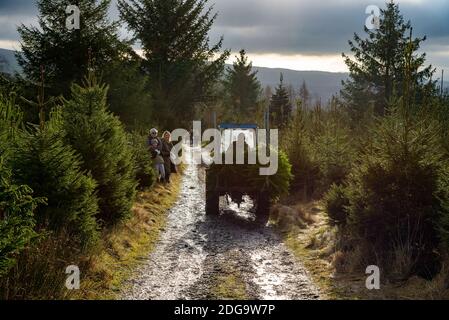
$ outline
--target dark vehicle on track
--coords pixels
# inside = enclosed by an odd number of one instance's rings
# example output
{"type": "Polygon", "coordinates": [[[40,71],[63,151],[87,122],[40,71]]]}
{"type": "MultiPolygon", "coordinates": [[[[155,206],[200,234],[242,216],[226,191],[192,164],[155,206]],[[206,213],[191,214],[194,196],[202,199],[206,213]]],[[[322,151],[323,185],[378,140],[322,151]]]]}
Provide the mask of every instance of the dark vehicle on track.
{"type": "Polygon", "coordinates": [[[261,183],[253,183],[254,177],[250,176],[255,172],[254,167],[258,164],[247,164],[248,157],[247,156],[248,150],[256,150],[258,146],[257,143],[257,125],[251,124],[222,124],[218,126],[222,134],[221,151],[223,159],[230,148],[233,148],[234,161],[236,152],[237,140],[244,138],[245,144],[245,164],[216,164],[212,164],[206,171],[206,213],[210,215],[217,215],[220,211],[220,204],[223,203],[223,197],[227,200],[231,200],[239,205],[246,199],[250,198],[253,203],[253,210],[256,216],[255,221],[261,224],[266,224],[269,218],[270,198],[270,185],[267,177],[258,177],[261,183]],[[266,178],[266,183],[262,182],[266,178]]]}

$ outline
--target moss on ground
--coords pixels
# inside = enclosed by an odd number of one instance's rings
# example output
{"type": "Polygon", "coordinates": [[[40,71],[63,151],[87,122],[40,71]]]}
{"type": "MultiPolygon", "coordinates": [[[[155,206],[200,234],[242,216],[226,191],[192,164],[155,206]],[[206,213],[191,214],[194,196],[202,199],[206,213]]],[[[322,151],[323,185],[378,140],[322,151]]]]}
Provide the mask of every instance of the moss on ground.
{"type": "Polygon", "coordinates": [[[246,285],[244,279],[238,274],[232,273],[228,274],[220,275],[215,279],[213,288],[211,290],[214,299],[237,300],[245,300],[249,299],[246,290],[246,285]]]}

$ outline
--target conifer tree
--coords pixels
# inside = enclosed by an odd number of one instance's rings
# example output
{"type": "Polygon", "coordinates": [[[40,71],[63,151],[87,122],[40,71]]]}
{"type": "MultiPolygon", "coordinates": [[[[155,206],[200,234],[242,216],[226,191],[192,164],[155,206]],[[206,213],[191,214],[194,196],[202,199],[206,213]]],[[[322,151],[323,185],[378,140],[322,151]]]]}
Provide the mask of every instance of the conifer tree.
{"type": "MultiPolygon", "coordinates": [[[[349,41],[351,52],[354,56],[354,60],[344,53],[343,56],[350,72],[350,79],[343,83],[342,95],[354,119],[360,119],[367,108],[372,105],[377,114],[384,114],[388,104],[394,96],[402,96],[404,77],[403,73],[405,60],[404,58],[405,50],[408,44],[412,29],[410,21],[406,22],[400,13],[398,5],[392,1],[387,4],[386,9],[381,10],[379,29],[370,30],[365,27],[365,32],[369,35],[365,40],[355,33],[353,41],[349,41]]],[[[426,82],[431,78],[433,71],[431,66],[425,66],[426,55],[416,53],[426,37],[421,38],[413,38],[412,43],[413,59],[411,64],[413,71],[411,80],[415,85],[416,98],[422,97],[426,82]]]]}
{"type": "Polygon", "coordinates": [[[122,125],[118,118],[108,111],[106,99],[108,87],[97,82],[91,73],[86,80],[84,87],[74,84],[72,88],[71,99],[64,101],[62,115],[64,129],[66,133],[66,141],[80,154],[83,161],[83,169],[89,171],[97,183],[97,192],[99,199],[100,219],[107,224],[114,223],[129,217],[136,192],[135,169],[133,153],[122,125]]]}
{"type": "Polygon", "coordinates": [[[120,121],[131,131],[151,128],[155,122],[154,118],[156,113],[153,109],[152,104],[151,94],[148,89],[148,76],[144,74],[141,69],[141,57],[135,57],[124,59],[120,59],[111,64],[103,74],[102,80],[109,85],[108,96],[108,100],[110,111],[120,118],[120,121]]]}
{"type": "Polygon", "coordinates": [[[137,132],[132,132],[134,133],[129,134],[129,140],[131,144],[135,161],[135,165],[136,179],[140,190],[151,187],[156,181],[156,174],[154,171],[154,165],[152,160],[149,156],[148,145],[148,137],[137,132]]]}
{"type": "Polygon", "coordinates": [[[43,126],[30,128],[28,132],[24,132],[22,136],[17,143],[12,161],[14,177],[18,183],[28,185],[33,191],[33,196],[45,199],[46,204],[38,206],[35,215],[38,230],[47,229],[57,231],[67,231],[69,236],[84,246],[88,246],[95,243],[98,237],[98,225],[95,217],[98,211],[98,202],[95,189],[97,183],[82,170],[80,156],[64,140],[64,133],[61,127],[59,111],[55,111],[51,116],[49,121],[43,126]]]}
{"type": "Polygon", "coordinates": [[[352,237],[360,239],[367,256],[375,257],[387,272],[395,272],[405,276],[416,274],[428,278],[433,277],[440,269],[438,248],[444,239],[443,245],[447,245],[449,206],[448,163],[439,135],[441,131],[438,124],[429,114],[429,109],[415,108],[414,91],[413,40],[411,36],[404,53],[404,71],[403,96],[395,100],[385,117],[378,118],[376,125],[372,126],[368,141],[349,177],[346,187],[337,192],[333,189],[335,203],[341,203],[340,210],[334,207],[333,214],[337,213],[340,218],[346,215],[352,237]],[[404,264],[404,255],[408,260],[404,264]]]}
{"type": "Polygon", "coordinates": [[[319,170],[318,165],[313,158],[313,153],[308,124],[310,116],[307,110],[298,107],[295,112],[292,119],[283,135],[283,139],[281,139],[281,146],[283,150],[285,150],[291,162],[293,177],[294,177],[293,184],[295,189],[303,191],[303,198],[306,199],[311,195],[317,182],[317,174],[319,170]]]}
{"type": "Polygon", "coordinates": [[[305,110],[309,109],[311,101],[311,95],[306,83],[305,80],[304,80],[299,90],[299,96],[301,100],[301,105],[305,110]]]}
{"type": "Polygon", "coordinates": [[[0,277],[8,271],[15,263],[15,258],[37,234],[34,230],[35,222],[33,215],[36,205],[43,201],[32,197],[32,190],[26,185],[22,185],[16,184],[13,180],[10,162],[12,147],[16,135],[22,120],[19,110],[15,105],[14,98],[7,98],[0,93],[0,277]]]}
{"type": "Polygon", "coordinates": [[[222,39],[210,47],[208,33],[217,16],[212,13],[212,8],[206,8],[208,0],[133,0],[127,1],[119,0],[118,5],[121,17],[126,22],[136,38],[141,41],[145,60],[143,65],[150,77],[150,90],[152,94],[155,108],[158,112],[160,124],[170,128],[186,125],[194,118],[196,103],[209,100],[213,83],[221,76],[225,61],[230,54],[227,50],[220,54],[222,39]]]}
{"type": "Polygon", "coordinates": [[[283,83],[283,74],[281,73],[280,79],[280,83],[271,99],[270,106],[271,124],[276,127],[281,129],[285,127],[289,122],[291,117],[292,111],[292,107],[288,93],[283,83]]]}
{"type": "Polygon", "coordinates": [[[95,66],[102,71],[112,63],[120,59],[124,54],[130,50],[127,45],[119,41],[118,32],[118,24],[109,22],[108,16],[111,0],[38,0],[37,4],[39,12],[39,27],[21,25],[18,29],[21,39],[21,52],[17,54],[18,61],[24,72],[26,79],[34,83],[39,82],[41,75],[41,68],[45,68],[46,82],[49,88],[48,95],[70,94],[70,86],[73,81],[78,82],[82,81],[89,60],[90,51],[95,61],[95,66]],[[66,20],[68,16],[65,9],[70,5],[77,5],[81,11],[80,18],[80,29],[68,30],[66,26],[66,20]]]}
{"type": "Polygon", "coordinates": [[[12,182],[12,174],[10,168],[7,167],[4,158],[0,155],[0,277],[8,271],[15,263],[15,258],[37,234],[34,230],[34,226],[35,222],[33,216],[34,211],[37,203],[32,196],[32,191],[27,185],[17,185],[12,182]]]}
{"type": "Polygon", "coordinates": [[[252,71],[252,63],[248,61],[245,50],[241,50],[237,59],[232,68],[227,68],[227,73],[224,82],[225,92],[226,98],[231,109],[232,114],[242,121],[245,119],[251,119],[256,111],[259,98],[261,94],[261,85],[257,78],[257,71],[252,71]]]}

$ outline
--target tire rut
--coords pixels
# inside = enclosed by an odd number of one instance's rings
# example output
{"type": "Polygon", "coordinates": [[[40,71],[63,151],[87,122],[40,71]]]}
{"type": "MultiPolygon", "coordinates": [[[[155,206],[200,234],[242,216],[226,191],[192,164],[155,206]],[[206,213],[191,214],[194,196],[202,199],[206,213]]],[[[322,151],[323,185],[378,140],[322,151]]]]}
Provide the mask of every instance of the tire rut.
{"type": "Polygon", "coordinates": [[[133,300],[213,299],[218,298],[214,292],[222,276],[231,274],[237,277],[245,292],[245,298],[252,299],[319,299],[319,291],[313,284],[305,269],[283,243],[281,238],[269,227],[256,227],[243,217],[249,213],[239,215],[236,206],[224,211],[220,217],[206,216],[204,198],[205,191],[204,170],[199,166],[190,163],[185,170],[179,199],[168,213],[167,223],[161,234],[160,240],[153,251],[135,272],[133,277],[126,282],[122,290],[121,298],[133,300]]]}

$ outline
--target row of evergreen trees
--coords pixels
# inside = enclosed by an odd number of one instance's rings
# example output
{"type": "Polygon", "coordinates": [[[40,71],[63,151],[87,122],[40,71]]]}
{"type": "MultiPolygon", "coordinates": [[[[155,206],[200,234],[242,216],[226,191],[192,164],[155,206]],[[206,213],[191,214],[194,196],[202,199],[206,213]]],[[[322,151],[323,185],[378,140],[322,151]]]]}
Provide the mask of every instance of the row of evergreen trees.
{"type": "Polygon", "coordinates": [[[13,94],[9,97],[2,93],[0,97],[0,117],[1,125],[0,140],[1,196],[0,207],[1,218],[0,257],[0,275],[7,272],[22,249],[29,245],[34,237],[63,234],[71,240],[71,244],[87,250],[97,243],[101,230],[125,220],[130,216],[136,190],[139,181],[142,187],[151,186],[155,180],[150,161],[138,163],[138,156],[145,152],[145,143],[126,133],[119,119],[108,110],[106,100],[108,87],[97,83],[94,77],[90,75],[83,86],[72,84],[71,99],[65,100],[37,125],[26,124],[23,120],[13,94]]]}
{"type": "MultiPolygon", "coordinates": [[[[221,74],[228,51],[218,55],[222,41],[209,47],[207,33],[216,17],[206,6],[206,0],[172,1],[119,1],[118,6],[122,20],[134,35],[131,41],[120,39],[118,32],[119,22],[109,22],[107,17],[111,0],[81,0],[76,3],[82,12],[79,30],[68,31],[65,26],[65,8],[72,3],[67,0],[38,0],[37,4],[39,12],[39,27],[19,26],[23,49],[16,56],[24,72],[13,78],[0,77],[0,175],[0,275],[8,278],[7,273],[21,254],[43,238],[61,235],[77,248],[88,249],[97,243],[103,230],[128,219],[137,189],[150,186],[155,182],[152,164],[146,148],[146,136],[136,133],[127,133],[125,129],[146,129],[155,126],[170,128],[182,126],[193,120],[198,102],[212,99],[212,87],[221,74]],[[142,44],[144,56],[140,57],[132,49],[131,44],[137,40],[142,44]]],[[[0,278],[0,288],[8,291],[8,282],[0,278]]]]}
{"type": "MultiPolygon", "coordinates": [[[[245,50],[241,50],[232,67],[228,67],[224,76],[224,80],[220,84],[221,89],[217,90],[221,92],[220,107],[220,118],[224,121],[247,122],[251,123],[258,122],[261,127],[264,127],[265,114],[268,113],[270,118],[270,127],[284,129],[291,120],[293,108],[291,96],[286,87],[283,81],[283,75],[280,73],[280,82],[274,94],[270,92],[264,97],[259,80],[257,78],[257,72],[253,71],[252,64],[248,59],[245,50]]],[[[301,93],[309,94],[304,81],[301,93]]]]}
{"type": "MultiPolygon", "coordinates": [[[[1,185],[0,198],[0,275],[6,275],[22,252],[44,237],[62,234],[76,247],[89,248],[98,242],[102,230],[129,218],[137,188],[151,186],[155,180],[152,165],[146,149],[146,139],[143,135],[127,133],[124,129],[147,129],[154,126],[173,128],[185,125],[195,118],[197,103],[211,101],[216,97],[215,86],[222,74],[224,63],[229,54],[226,50],[220,55],[222,40],[210,47],[207,34],[216,17],[206,6],[207,0],[169,1],[119,1],[118,6],[122,20],[133,34],[133,40],[119,39],[118,22],[110,22],[107,17],[111,0],[81,0],[76,3],[82,12],[79,30],[68,31],[65,26],[65,8],[72,3],[68,0],[38,0],[37,4],[39,12],[39,27],[19,26],[22,48],[16,57],[24,72],[13,78],[0,77],[0,151],[1,185]],[[133,51],[131,45],[136,40],[140,41],[144,54],[142,58],[133,51]]],[[[5,283],[0,281],[1,289],[5,283]]]]}
{"type": "Polygon", "coordinates": [[[340,241],[336,249],[343,251],[348,259],[345,263],[363,272],[367,265],[375,264],[381,267],[384,275],[403,278],[416,274],[429,278],[440,271],[442,263],[449,251],[449,155],[447,146],[449,97],[439,95],[435,83],[431,80],[434,68],[425,65],[425,56],[415,53],[423,39],[413,37],[411,24],[403,19],[396,4],[389,2],[381,13],[380,27],[377,31],[365,30],[368,34],[367,40],[355,35],[355,42],[349,42],[354,59],[345,56],[351,77],[344,85],[341,97],[331,100],[327,109],[298,108],[289,127],[284,133],[283,148],[287,151],[292,162],[296,188],[300,190],[305,198],[323,198],[330,223],[337,226],[340,241]]]}
{"type": "MultiPolygon", "coordinates": [[[[109,84],[108,98],[110,109],[124,121],[129,128],[142,129],[157,123],[161,126],[170,128],[185,127],[194,118],[198,102],[210,101],[213,95],[212,88],[217,78],[221,76],[224,63],[230,53],[226,50],[220,54],[222,40],[210,46],[207,34],[216,18],[211,8],[207,9],[207,0],[169,1],[148,1],[142,0],[118,1],[118,5],[121,21],[111,22],[108,18],[108,12],[111,7],[111,0],[82,0],[75,2],[82,13],[80,17],[80,29],[69,31],[65,25],[65,8],[73,3],[68,0],[37,0],[39,12],[39,27],[19,26],[19,32],[22,40],[21,52],[17,54],[18,61],[24,72],[25,97],[33,97],[33,85],[41,81],[42,71],[44,69],[48,95],[53,96],[71,96],[71,83],[81,83],[88,67],[92,67],[105,83],[109,84]],[[119,39],[119,27],[125,24],[132,35],[131,39],[119,39]],[[142,47],[143,57],[137,55],[131,47],[137,40],[142,47]]],[[[32,113],[27,120],[35,120],[32,113]]]]}
{"type": "Polygon", "coordinates": [[[411,25],[403,20],[397,5],[390,2],[382,13],[380,30],[367,31],[367,40],[356,35],[350,45],[354,58],[345,57],[351,77],[344,85],[341,97],[332,99],[328,109],[310,108],[309,93],[304,84],[300,91],[302,99],[294,108],[282,78],[275,94],[263,99],[260,85],[244,50],[222,78],[222,72],[228,51],[219,54],[222,40],[210,47],[207,34],[216,17],[206,6],[207,0],[118,1],[120,16],[134,35],[132,41],[118,40],[118,24],[107,21],[107,14],[111,1],[79,0],[78,4],[82,10],[81,29],[69,32],[65,28],[65,7],[70,4],[68,0],[38,0],[40,28],[19,27],[23,46],[18,58],[25,75],[14,81],[1,81],[3,91],[0,101],[0,235],[0,272],[6,272],[19,252],[43,230],[65,231],[82,246],[89,246],[97,240],[100,230],[128,218],[138,182],[151,186],[152,178],[151,165],[145,156],[144,137],[126,134],[122,122],[132,129],[157,123],[162,127],[173,128],[186,125],[198,114],[203,103],[216,104],[222,120],[261,122],[268,110],[271,126],[281,128],[283,147],[292,162],[296,188],[302,190],[305,198],[325,196],[327,211],[345,239],[357,240],[343,244],[346,250],[364,249],[366,259],[394,269],[392,265],[405,250],[411,262],[409,272],[433,273],[422,266],[437,266],[448,243],[449,206],[448,201],[448,97],[437,96],[435,83],[431,79],[433,68],[425,65],[425,56],[416,53],[423,39],[413,37],[411,25]],[[144,55],[140,57],[132,51],[131,44],[135,39],[141,42],[144,55]],[[96,82],[93,73],[100,74],[106,86],[96,82]],[[12,90],[25,97],[20,100],[8,95],[12,90]],[[36,86],[40,88],[36,103],[32,103],[36,86]],[[85,73],[90,74],[82,86],[73,83],[81,84],[85,73]],[[54,97],[46,100],[44,93],[54,97]]]}
{"type": "MultiPolygon", "coordinates": [[[[110,88],[107,96],[111,111],[129,128],[141,130],[157,123],[166,128],[190,127],[192,119],[201,115],[203,105],[222,105],[219,111],[222,121],[230,120],[254,122],[254,118],[263,119],[265,112],[270,111],[270,119],[273,127],[285,127],[291,116],[292,110],[291,98],[282,78],[276,92],[264,101],[260,84],[245,51],[241,51],[234,65],[223,74],[224,63],[229,56],[229,51],[220,52],[223,38],[211,46],[207,34],[216,18],[211,8],[207,8],[207,0],[171,1],[118,1],[121,22],[108,21],[108,11],[111,6],[111,0],[83,0],[76,2],[81,11],[80,29],[68,31],[65,26],[65,7],[70,4],[70,0],[38,0],[37,4],[39,12],[39,28],[22,25],[18,28],[22,40],[21,52],[16,55],[23,72],[24,77],[19,77],[20,94],[30,100],[35,97],[35,86],[45,80],[47,95],[56,97],[61,95],[67,97],[71,95],[71,83],[81,83],[88,67],[92,68],[110,88]],[[121,23],[125,24],[132,35],[130,40],[120,40],[118,29],[121,23]],[[142,47],[143,56],[138,56],[131,47],[137,40],[142,47]]],[[[37,122],[38,118],[32,109],[22,106],[26,121],[37,122]]],[[[50,102],[46,107],[47,115],[54,105],[50,102]]]]}
{"type": "Polygon", "coordinates": [[[271,126],[281,129],[281,146],[288,154],[295,178],[292,191],[297,192],[306,200],[312,198],[324,200],[330,223],[337,226],[341,241],[336,248],[357,258],[347,263],[359,267],[362,272],[367,265],[380,265],[386,275],[404,277],[415,274],[430,278],[440,271],[443,262],[449,251],[449,198],[448,107],[449,98],[441,95],[433,79],[434,69],[425,63],[425,54],[416,53],[425,38],[414,38],[410,21],[404,21],[397,4],[389,2],[381,13],[379,30],[365,30],[367,38],[363,40],[358,34],[349,43],[353,58],[342,54],[350,71],[350,79],[344,82],[341,95],[330,100],[327,109],[317,105],[311,109],[310,95],[305,84],[300,88],[300,98],[294,109],[282,78],[275,94],[268,95],[269,101],[262,99],[260,84],[243,50],[232,68],[228,68],[223,85],[222,118],[240,121],[261,119],[260,114],[269,111],[271,126]]]}

